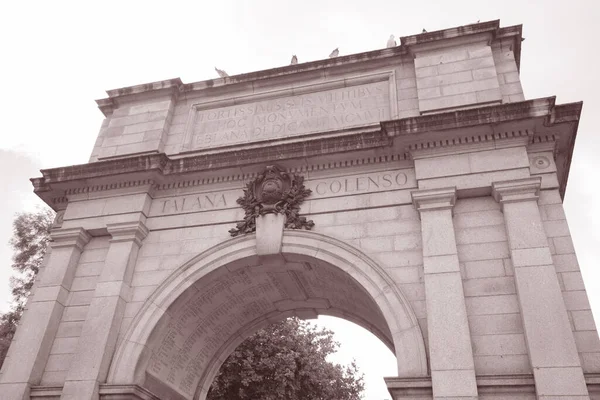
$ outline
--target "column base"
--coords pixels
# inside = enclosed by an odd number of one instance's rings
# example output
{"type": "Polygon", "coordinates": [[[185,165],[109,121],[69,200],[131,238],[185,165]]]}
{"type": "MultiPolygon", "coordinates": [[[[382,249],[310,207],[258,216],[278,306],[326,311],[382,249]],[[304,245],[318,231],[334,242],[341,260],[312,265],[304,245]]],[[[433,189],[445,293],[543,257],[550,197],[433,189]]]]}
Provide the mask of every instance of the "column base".
{"type": "MultiPolygon", "coordinates": [[[[529,399],[533,400],[537,399],[533,374],[501,375],[494,376],[480,375],[476,377],[479,399],[497,399],[500,394],[504,398],[513,398],[521,400],[529,399]]],[[[407,399],[422,400],[430,400],[434,398],[433,393],[431,377],[406,378],[394,377],[384,378],[393,400],[403,400],[407,399]]],[[[600,374],[585,374],[586,385],[591,399],[600,399],[600,374]]]]}

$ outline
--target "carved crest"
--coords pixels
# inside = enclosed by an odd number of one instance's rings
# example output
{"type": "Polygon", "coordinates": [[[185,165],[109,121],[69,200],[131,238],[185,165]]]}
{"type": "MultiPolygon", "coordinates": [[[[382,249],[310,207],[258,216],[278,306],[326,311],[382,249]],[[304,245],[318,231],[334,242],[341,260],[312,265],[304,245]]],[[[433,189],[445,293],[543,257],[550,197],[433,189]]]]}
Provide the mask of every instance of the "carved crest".
{"type": "Polygon", "coordinates": [[[304,186],[304,177],[297,175],[288,174],[283,168],[275,165],[266,167],[259,176],[247,184],[244,195],[236,200],[245,211],[244,219],[228,232],[233,236],[254,232],[256,228],[256,217],[269,213],[280,213],[286,216],[285,228],[292,229],[310,229],[314,226],[314,222],[299,215],[301,203],[310,195],[311,191],[304,186]]]}

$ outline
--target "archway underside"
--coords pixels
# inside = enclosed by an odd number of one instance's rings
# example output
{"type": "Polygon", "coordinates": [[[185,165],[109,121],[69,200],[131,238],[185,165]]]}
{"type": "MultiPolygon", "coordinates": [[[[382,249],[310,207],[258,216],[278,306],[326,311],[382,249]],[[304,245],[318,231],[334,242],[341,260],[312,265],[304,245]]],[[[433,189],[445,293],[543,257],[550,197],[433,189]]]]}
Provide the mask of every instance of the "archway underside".
{"type": "Polygon", "coordinates": [[[308,257],[302,262],[289,262],[274,266],[245,266],[238,261],[231,267],[223,266],[206,275],[184,291],[168,308],[150,336],[147,346],[149,352],[146,365],[144,386],[162,398],[204,399],[215,375],[227,356],[246,338],[262,327],[291,316],[303,318],[314,318],[319,314],[337,316],[354,322],[373,332],[394,352],[393,338],[383,314],[371,296],[347,273],[322,261],[317,262],[308,257]]]}

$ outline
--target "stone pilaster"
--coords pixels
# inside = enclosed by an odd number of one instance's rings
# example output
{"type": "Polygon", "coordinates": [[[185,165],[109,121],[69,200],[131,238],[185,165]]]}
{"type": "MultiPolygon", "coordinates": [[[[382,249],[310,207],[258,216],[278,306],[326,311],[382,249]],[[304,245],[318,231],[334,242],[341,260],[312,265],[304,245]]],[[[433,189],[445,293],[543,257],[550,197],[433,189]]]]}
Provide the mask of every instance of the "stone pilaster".
{"type": "Polygon", "coordinates": [[[456,198],[456,188],[452,188],[412,191],[413,204],[420,213],[423,244],[424,277],[429,338],[430,364],[434,399],[452,398],[477,399],[477,391],[472,348],[462,281],[459,265],[452,215],[452,211],[456,198]]]}
{"type": "Polygon", "coordinates": [[[104,267],[99,277],[91,304],[82,331],[78,349],[68,372],[61,399],[78,400],[95,400],[99,398],[99,383],[105,381],[116,344],[126,304],[129,300],[131,279],[139,248],[148,231],[144,224],[140,222],[126,223],[109,224],[107,228],[112,237],[104,267]]]}
{"type": "Polygon", "coordinates": [[[3,367],[2,381],[0,383],[0,391],[2,399],[11,400],[28,400],[31,386],[39,383],[59,324],[74,277],[77,264],[84,247],[92,237],[82,228],[56,229],[51,234],[51,254],[34,294],[29,301],[12,344],[10,353],[16,355],[9,358],[3,367]]]}
{"type": "Polygon", "coordinates": [[[495,182],[492,186],[494,198],[501,204],[504,215],[516,285],[530,361],[533,369],[538,398],[564,399],[589,398],[574,338],[547,239],[542,222],[537,201],[542,180],[538,177],[509,181],[495,182]]]}

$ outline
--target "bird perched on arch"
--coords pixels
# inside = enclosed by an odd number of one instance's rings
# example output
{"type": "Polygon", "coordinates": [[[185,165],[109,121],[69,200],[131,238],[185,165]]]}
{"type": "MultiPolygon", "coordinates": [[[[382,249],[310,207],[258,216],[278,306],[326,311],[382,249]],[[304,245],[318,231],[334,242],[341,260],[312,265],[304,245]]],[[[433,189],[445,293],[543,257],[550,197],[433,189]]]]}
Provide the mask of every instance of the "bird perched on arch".
{"type": "Polygon", "coordinates": [[[221,78],[229,77],[229,75],[225,71],[220,69],[216,67],[215,66],[215,70],[221,78]]]}
{"type": "Polygon", "coordinates": [[[422,33],[427,33],[426,29],[423,28],[422,33]]]}
{"type": "Polygon", "coordinates": [[[296,65],[298,62],[297,56],[295,55],[293,55],[291,60],[290,65],[296,65]]]}
{"type": "Polygon", "coordinates": [[[339,54],[339,48],[336,48],[330,53],[329,58],[334,58],[338,56],[339,54]]]}
{"type": "Polygon", "coordinates": [[[395,47],[397,44],[395,40],[395,38],[393,34],[391,35],[390,35],[389,39],[388,39],[386,47],[389,48],[395,47]]]}

